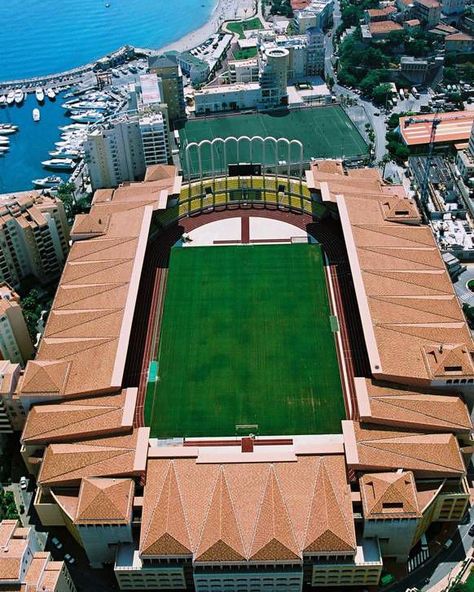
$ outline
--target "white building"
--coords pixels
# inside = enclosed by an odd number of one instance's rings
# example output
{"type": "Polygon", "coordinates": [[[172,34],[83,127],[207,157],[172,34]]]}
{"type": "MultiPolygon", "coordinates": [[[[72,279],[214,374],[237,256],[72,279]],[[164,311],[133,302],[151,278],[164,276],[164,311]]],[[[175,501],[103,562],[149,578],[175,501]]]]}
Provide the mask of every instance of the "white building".
{"type": "Polygon", "coordinates": [[[258,83],[238,84],[233,84],[207,87],[195,93],[195,110],[196,114],[202,114],[222,111],[248,109],[254,108],[261,101],[261,91],[260,84],[258,83]]]}
{"type": "Polygon", "coordinates": [[[228,62],[230,84],[238,83],[242,84],[254,82],[258,82],[259,76],[259,67],[257,57],[245,60],[234,60],[228,62]]]}
{"type": "Polygon", "coordinates": [[[163,95],[160,79],[154,74],[140,75],[140,85],[131,95],[137,106],[137,111],[121,115],[115,120],[92,132],[85,144],[85,156],[93,189],[117,186],[125,181],[133,181],[142,180],[148,165],[168,163],[169,157],[169,126],[166,106],[163,102],[163,95]]]}
{"type": "Polygon", "coordinates": [[[18,363],[24,366],[27,360],[33,357],[34,350],[33,345],[20,304],[20,299],[17,293],[12,290],[8,284],[0,283],[0,351],[1,357],[5,360],[9,360],[14,363],[18,363]]]}
{"type": "Polygon", "coordinates": [[[142,143],[144,160],[145,166],[157,164],[167,164],[169,153],[168,132],[166,122],[162,113],[150,112],[139,117],[139,126],[142,143]]]}
{"type": "Polygon", "coordinates": [[[137,118],[130,119],[127,115],[118,120],[92,132],[85,143],[85,160],[88,166],[91,183],[93,190],[108,187],[115,187],[125,181],[133,181],[142,179],[145,172],[145,163],[139,123],[137,118]]]}
{"type": "Polygon", "coordinates": [[[300,34],[306,33],[307,29],[311,27],[316,27],[321,29],[325,29],[330,25],[334,8],[334,4],[333,0],[314,0],[305,9],[294,11],[294,22],[300,34]]]}
{"type": "Polygon", "coordinates": [[[40,195],[36,191],[30,194],[14,195],[0,201],[0,282],[6,282],[15,289],[19,287],[24,279],[33,275],[39,283],[44,284],[48,283],[60,276],[68,251],[69,229],[62,201],[56,198],[40,195]]]}

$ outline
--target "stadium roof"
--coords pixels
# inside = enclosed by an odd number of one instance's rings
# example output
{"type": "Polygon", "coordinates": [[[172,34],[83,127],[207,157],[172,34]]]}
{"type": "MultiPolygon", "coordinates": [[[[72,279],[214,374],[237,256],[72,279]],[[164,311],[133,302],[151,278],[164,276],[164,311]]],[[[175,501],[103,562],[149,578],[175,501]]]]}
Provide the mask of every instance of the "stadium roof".
{"type": "Polygon", "coordinates": [[[374,519],[421,518],[421,513],[418,506],[417,492],[413,472],[399,472],[364,474],[359,481],[364,515],[365,519],[374,519]]]}
{"type": "Polygon", "coordinates": [[[446,434],[414,433],[410,431],[399,431],[368,426],[363,427],[357,422],[346,420],[342,421],[346,458],[349,467],[359,470],[378,471],[387,471],[400,469],[411,470],[418,476],[439,476],[448,477],[461,476],[465,474],[465,466],[456,437],[452,434],[446,434]]]}
{"type": "Polygon", "coordinates": [[[136,388],[124,389],[120,393],[98,397],[92,397],[63,401],[59,403],[34,406],[29,412],[22,436],[22,441],[27,444],[40,443],[48,444],[55,441],[62,441],[75,440],[85,437],[92,437],[106,435],[110,432],[117,433],[124,431],[129,431],[132,427],[137,392],[136,388]]]}
{"type": "Polygon", "coordinates": [[[249,461],[236,463],[201,463],[199,459],[182,457],[150,458],[148,462],[140,545],[140,556],[192,555],[195,561],[299,561],[304,552],[316,553],[320,551],[354,555],[356,547],[352,507],[343,454],[325,456],[309,455],[295,457],[294,462],[252,462],[252,453],[246,453],[249,461]]]}
{"type": "Polygon", "coordinates": [[[24,376],[20,379],[19,388],[22,397],[36,400],[41,397],[58,398],[77,395],[108,393],[121,388],[122,378],[137,294],[153,210],[166,206],[168,197],[180,191],[180,181],[175,166],[152,170],[152,181],[126,184],[114,190],[101,190],[95,194],[91,213],[76,220],[71,236],[75,241],[71,248],[35,360],[28,362],[24,376]]]}
{"type": "Polygon", "coordinates": [[[80,441],[72,443],[50,444],[45,453],[38,478],[38,483],[50,485],[70,485],[79,484],[82,478],[99,476],[108,477],[116,477],[138,475],[145,470],[149,431],[149,428],[138,428],[128,435],[80,441]]]}
{"type": "Polygon", "coordinates": [[[441,120],[437,127],[434,139],[434,144],[456,143],[469,140],[469,139],[474,120],[474,111],[457,111],[446,113],[426,114],[401,117],[399,121],[399,127],[402,138],[407,146],[417,146],[429,144],[432,129],[432,121],[434,118],[441,120]]]}
{"type": "Polygon", "coordinates": [[[389,386],[364,378],[355,378],[355,383],[360,420],[384,425],[406,427],[418,430],[448,431],[457,433],[468,432],[472,429],[471,419],[466,405],[458,396],[435,394],[431,391],[411,390],[409,388],[389,386]]]}
{"type": "Polygon", "coordinates": [[[132,479],[119,479],[87,478],[82,480],[78,500],[77,508],[74,520],[74,524],[129,524],[131,521],[134,492],[134,483],[132,479]]]}
{"type": "Polygon", "coordinates": [[[427,385],[438,380],[470,380],[474,379],[473,348],[472,339],[444,263],[429,227],[407,222],[416,222],[415,214],[410,215],[416,208],[411,200],[400,200],[395,209],[385,210],[386,198],[368,199],[361,196],[337,195],[337,202],[353,277],[372,372],[376,378],[385,378],[404,384],[414,383],[427,385]]]}

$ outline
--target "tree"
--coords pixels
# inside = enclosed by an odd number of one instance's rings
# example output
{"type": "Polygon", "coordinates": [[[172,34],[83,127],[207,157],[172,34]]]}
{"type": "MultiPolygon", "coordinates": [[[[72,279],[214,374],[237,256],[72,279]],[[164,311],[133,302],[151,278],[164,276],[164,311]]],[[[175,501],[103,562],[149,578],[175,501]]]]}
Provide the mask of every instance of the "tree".
{"type": "Polygon", "coordinates": [[[40,300],[40,295],[37,289],[32,289],[25,298],[21,299],[21,305],[29,333],[34,343],[36,340],[37,328],[37,324],[40,318],[42,310],[42,306],[40,300]]]}
{"type": "Polygon", "coordinates": [[[378,70],[373,70],[368,72],[368,73],[362,80],[359,85],[359,87],[364,95],[372,96],[375,87],[379,84],[381,76],[378,70]]]}
{"type": "Polygon", "coordinates": [[[351,73],[346,69],[341,69],[338,74],[338,78],[340,82],[340,83],[346,86],[356,86],[357,84],[357,80],[353,74],[351,73]]]}
{"type": "Polygon", "coordinates": [[[82,198],[78,200],[75,196],[75,192],[76,188],[74,183],[63,183],[58,187],[57,194],[60,200],[63,202],[67,218],[71,220],[76,214],[84,212],[88,210],[89,204],[82,198]]]}
{"type": "Polygon", "coordinates": [[[387,98],[391,96],[392,91],[391,87],[389,83],[384,83],[377,85],[374,89],[372,93],[373,99],[377,104],[383,104],[386,102],[387,98]]]}

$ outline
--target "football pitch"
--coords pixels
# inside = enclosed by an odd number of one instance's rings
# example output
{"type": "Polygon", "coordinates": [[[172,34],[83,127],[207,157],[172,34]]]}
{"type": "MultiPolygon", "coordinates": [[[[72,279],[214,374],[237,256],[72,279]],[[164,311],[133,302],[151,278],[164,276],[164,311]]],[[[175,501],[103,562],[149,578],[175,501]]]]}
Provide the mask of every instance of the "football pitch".
{"type": "Polygon", "coordinates": [[[153,438],[235,436],[237,425],[257,424],[259,435],[275,435],[339,433],[345,413],[334,338],[331,328],[330,313],[321,247],[315,244],[199,247],[173,248],[171,256],[157,358],[157,380],[148,384],[145,406],[145,419],[153,438]]]}
{"type": "MultiPolygon", "coordinates": [[[[256,113],[244,115],[230,115],[226,117],[203,117],[189,120],[179,131],[181,147],[181,162],[186,174],[188,166],[185,151],[186,145],[190,143],[229,137],[252,136],[283,138],[299,140],[303,145],[303,153],[304,161],[308,161],[313,157],[323,158],[362,157],[367,154],[367,145],[355,126],[341,107],[335,105],[265,113],[256,113]]],[[[244,163],[263,163],[273,165],[277,160],[282,161],[288,160],[288,149],[281,144],[277,155],[272,147],[268,145],[264,155],[261,144],[252,146],[252,156],[248,144],[241,142],[237,153],[237,144],[228,142],[227,147],[227,164],[244,163]]],[[[201,150],[203,172],[225,172],[225,162],[222,146],[216,145],[214,149],[214,168],[212,164],[209,146],[204,146],[201,150]]],[[[197,173],[199,169],[196,149],[191,147],[189,153],[191,173],[197,173]]],[[[299,149],[293,145],[289,156],[293,162],[298,161],[299,149]]]]}

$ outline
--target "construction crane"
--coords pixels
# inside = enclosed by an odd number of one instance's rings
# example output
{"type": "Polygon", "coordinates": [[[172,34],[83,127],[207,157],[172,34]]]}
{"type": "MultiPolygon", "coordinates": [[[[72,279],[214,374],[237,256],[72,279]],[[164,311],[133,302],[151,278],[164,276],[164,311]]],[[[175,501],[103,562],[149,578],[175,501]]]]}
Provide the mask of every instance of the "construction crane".
{"type": "Polygon", "coordinates": [[[436,135],[437,126],[443,121],[437,116],[438,112],[435,112],[433,118],[426,118],[422,119],[411,117],[405,120],[404,127],[407,127],[412,124],[417,123],[431,123],[431,128],[428,149],[427,156],[423,173],[423,176],[420,187],[420,200],[421,204],[425,209],[428,201],[430,168],[432,163],[434,146],[436,135]]]}

